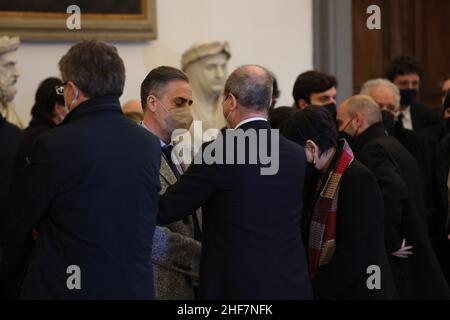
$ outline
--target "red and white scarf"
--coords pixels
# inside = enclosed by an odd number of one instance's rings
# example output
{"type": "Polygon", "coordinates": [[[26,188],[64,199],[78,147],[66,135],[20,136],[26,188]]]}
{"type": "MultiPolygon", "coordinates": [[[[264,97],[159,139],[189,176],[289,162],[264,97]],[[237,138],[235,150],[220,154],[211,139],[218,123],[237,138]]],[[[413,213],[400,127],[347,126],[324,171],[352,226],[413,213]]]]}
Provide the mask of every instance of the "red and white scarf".
{"type": "Polygon", "coordinates": [[[342,182],[342,177],[354,159],[353,153],[345,139],[338,142],[342,147],[339,147],[329,168],[323,179],[326,183],[322,183],[318,195],[314,204],[310,228],[308,245],[309,267],[310,279],[314,279],[320,266],[328,264],[331,260],[336,249],[336,217],[339,194],[339,190],[342,182]]]}

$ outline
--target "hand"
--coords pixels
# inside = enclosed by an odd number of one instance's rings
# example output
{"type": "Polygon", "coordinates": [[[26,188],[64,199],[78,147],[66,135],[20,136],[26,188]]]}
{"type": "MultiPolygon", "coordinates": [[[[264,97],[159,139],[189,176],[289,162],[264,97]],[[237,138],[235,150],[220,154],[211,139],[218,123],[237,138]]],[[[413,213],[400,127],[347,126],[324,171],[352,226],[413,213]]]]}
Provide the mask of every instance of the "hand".
{"type": "Polygon", "coordinates": [[[397,251],[392,253],[393,256],[400,258],[407,259],[409,256],[413,254],[413,252],[411,251],[413,248],[413,246],[406,246],[406,239],[403,239],[402,245],[400,249],[397,251]]]}

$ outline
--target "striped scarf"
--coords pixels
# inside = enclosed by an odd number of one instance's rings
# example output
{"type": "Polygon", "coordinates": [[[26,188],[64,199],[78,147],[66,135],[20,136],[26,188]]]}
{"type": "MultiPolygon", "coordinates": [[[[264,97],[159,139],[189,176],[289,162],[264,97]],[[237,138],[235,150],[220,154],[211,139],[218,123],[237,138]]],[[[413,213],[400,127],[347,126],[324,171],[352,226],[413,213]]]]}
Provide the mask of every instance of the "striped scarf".
{"type": "Polygon", "coordinates": [[[331,162],[330,167],[324,177],[328,178],[320,186],[319,193],[314,204],[310,228],[308,245],[309,267],[309,271],[311,279],[315,277],[319,268],[320,267],[329,263],[333,256],[336,249],[336,216],[339,193],[343,175],[355,158],[348,144],[345,140],[340,140],[338,149],[331,162]]]}

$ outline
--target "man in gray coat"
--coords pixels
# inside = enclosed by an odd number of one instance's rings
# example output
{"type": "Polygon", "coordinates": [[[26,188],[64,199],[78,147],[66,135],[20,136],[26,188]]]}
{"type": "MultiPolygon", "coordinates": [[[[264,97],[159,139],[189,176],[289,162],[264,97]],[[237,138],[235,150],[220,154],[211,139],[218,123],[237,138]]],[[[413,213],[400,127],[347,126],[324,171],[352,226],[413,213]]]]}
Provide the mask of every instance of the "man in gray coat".
{"type": "MultiPolygon", "coordinates": [[[[168,187],[176,182],[179,176],[184,172],[178,161],[173,161],[171,155],[173,146],[171,137],[174,130],[179,129],[188,129],[192,121],[190,107],[192,103],[192,91],[186,75],[180,70],[170,67],[160,67],[151,71],[144,80],[141,86],[141,101],[144,112],[144,119],[141,125],[160,138],[162,151],[160,172],[161,194],[163,194],[168,187]]],[[[201,250],[199,216],[194,212],[191,216],[164,227],[157,227],[154,234],[152,257],[154,268],[155,295],[157,299],[166,300],[176,299],[181,300],[194,299],[198,279],[200,254],[201,250]]]]}

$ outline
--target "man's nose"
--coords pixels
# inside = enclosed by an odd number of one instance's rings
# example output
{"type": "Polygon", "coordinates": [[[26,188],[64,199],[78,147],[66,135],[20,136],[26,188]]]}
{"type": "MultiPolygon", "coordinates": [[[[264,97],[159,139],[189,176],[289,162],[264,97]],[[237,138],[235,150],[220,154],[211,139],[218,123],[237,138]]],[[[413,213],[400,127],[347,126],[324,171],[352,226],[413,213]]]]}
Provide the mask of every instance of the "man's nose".
{"type": "Polygon", "coordinates": [[[221,66],[216,66],[216,70],[215,74],[217,79],[219,79],[223,78],[224,74],[224,73],[221,66]]]}

